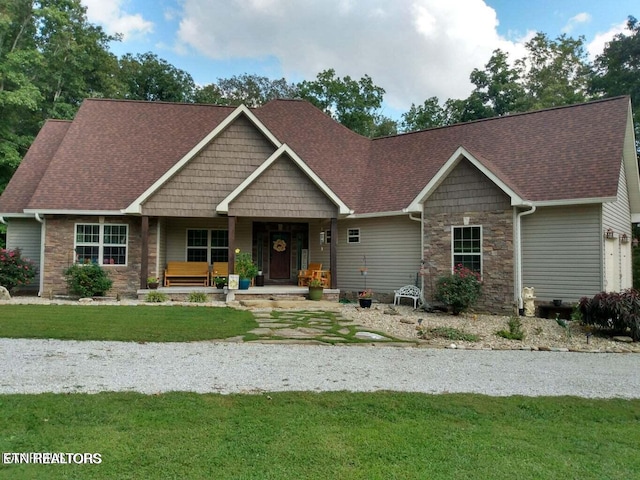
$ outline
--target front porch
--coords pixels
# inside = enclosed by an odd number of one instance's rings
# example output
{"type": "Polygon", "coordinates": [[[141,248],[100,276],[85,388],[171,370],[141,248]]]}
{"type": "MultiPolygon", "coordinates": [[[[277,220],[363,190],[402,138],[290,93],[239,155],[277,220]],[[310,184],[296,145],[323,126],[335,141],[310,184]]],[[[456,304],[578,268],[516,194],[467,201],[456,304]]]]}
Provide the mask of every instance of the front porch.
{"type": "MultiPolygon", "coordinates": [[[[308,299],[308,287],[302,287],[290,285],[268,285],[260,287],[253,286],[246,290],[234,290],[235,300],[294,300],[299,301],[308,299]]],[[[201,292],[205,293],[210,301],[226,301],[227,297],[227,289],[220,289],[212,287],[183,286],[185,287],[160,287],[154,290],[148,289],[139,289],[137,292],[137,299],[143,301],[149,292],[157,291],[165,294],[173,301],[187,301],[190,293],[195,292],[201,292]]],[[[325,288],[323,291],[323,301],[339,302],[340,289],[325,288]]]]}

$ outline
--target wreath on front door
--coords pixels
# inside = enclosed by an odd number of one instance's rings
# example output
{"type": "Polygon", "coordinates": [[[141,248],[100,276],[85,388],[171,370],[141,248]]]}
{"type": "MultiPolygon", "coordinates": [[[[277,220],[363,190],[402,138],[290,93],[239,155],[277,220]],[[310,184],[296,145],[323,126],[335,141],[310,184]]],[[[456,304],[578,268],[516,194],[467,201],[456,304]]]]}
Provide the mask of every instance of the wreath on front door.
{"type": "Polygon", "coordinates": [[[278,252],[284,252],[286,249],[286,243],[283,239],[279,239],[273,242],[273,249],[278,252]]]}

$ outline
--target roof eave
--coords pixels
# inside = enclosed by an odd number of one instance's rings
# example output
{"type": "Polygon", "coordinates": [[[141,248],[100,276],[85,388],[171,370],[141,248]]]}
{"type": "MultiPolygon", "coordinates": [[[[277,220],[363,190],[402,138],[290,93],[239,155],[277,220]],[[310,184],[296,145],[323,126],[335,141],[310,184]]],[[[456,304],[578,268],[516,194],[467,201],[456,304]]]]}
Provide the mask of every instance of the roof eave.
{"type": "Polygon", "coordinates": [[[273,144],[278,149],[282,144],[254,114],[251,110],[244,105],[240,105],[185,155],[129,205],[123,211],[123,213],[130,214],[141,214],[143,203],[147,200],[179,171],[191,160],[198,154],[214,139],[219,135],[232,123],[241,115],[245,115],[273,144]]]}
{"type": "Polygon", "coordinates": [[[224,215],[228,214],[230,203],[234,200],[257,179],[278,159],[284,154],[287,154],[303,172],[338,208],[338,213],[341,217],[353,214],[353,210],[349,208],[307,164],[287,145],[283,144],[266,160],[226,197],[216,206],[216,213],[224,215]]]}
{"type": "Polygon", "coordinates": [[[507,195],[510,197],[512,206],[524,205],[528,202],[523,198],[478,159],[461,145],[449,158],[422,190],[406,208],[406,212],[418,212],[422,211],[422,205],[435,191],[462,159],[466,159],[476,167],[507,195]]]}

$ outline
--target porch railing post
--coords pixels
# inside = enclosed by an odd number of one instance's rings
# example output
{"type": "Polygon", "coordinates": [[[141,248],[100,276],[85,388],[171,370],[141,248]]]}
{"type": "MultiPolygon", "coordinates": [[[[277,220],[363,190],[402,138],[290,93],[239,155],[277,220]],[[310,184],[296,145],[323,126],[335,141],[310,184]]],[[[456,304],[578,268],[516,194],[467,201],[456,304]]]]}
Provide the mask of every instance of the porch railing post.
{"type": "Polygon", "coordinates": [[[337,243],[338,235],[337,218],[331,218],[331,232],[330,255],[330,261],[331,283],[331,288],[336,290],[337,286],[337,243]]]}
{"type": "Polygon", "coordinates": [[[147,288],[147,278],[149,274],[148,270],[149,258],[148,260],[149,250],[149,216],[141,216],[141,248],[140,271],[140,289],[144,289],[147,288]]]}
{"type": "Polygon", "coordinates": [[[236,216],[228,216],[228,239],[229,243],[228,252],[228,268],[229,274],[234,274],[235,260],[235,238],[236,220],[236,216]]]}

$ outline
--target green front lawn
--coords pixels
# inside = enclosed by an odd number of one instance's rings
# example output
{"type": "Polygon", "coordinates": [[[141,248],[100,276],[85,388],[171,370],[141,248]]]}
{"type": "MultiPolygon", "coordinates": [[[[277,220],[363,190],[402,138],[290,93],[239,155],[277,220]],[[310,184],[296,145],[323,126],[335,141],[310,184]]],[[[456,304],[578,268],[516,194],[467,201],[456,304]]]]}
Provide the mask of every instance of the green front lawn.
{"type": "Polygon", "coordinates": [[[154,342],[175,342],[196,341],[226,338],[245,334],[258,326],[252,313],[224,307],[180,306],[155,306],[141,305],[137,306],[25,305],[1,305],[0,310],[0,337],[19,338],[43,338],[85,340],[100,340],[154,342]]]}
{"type": "Polygon", "coordinates": [[[114,393],[91,395],[0,395],[0,452],[63,452],[100,453],[101,465],[0,465],[0,478],[97,479],[127,478],[306,479],[604,479],[628,479],[640,476],[640,457],[636,452],[640,441],[640,401],[518,397],[496,398],[477,395],[430,395],[401,393],[275,393],[259,395],[228,395],[177,393],[149,396],[132,393],[114,393]]]}

